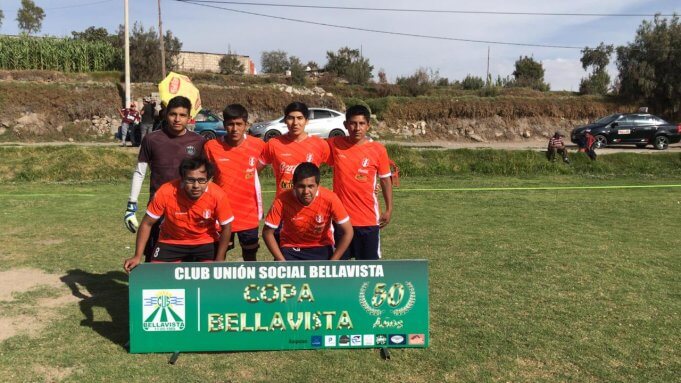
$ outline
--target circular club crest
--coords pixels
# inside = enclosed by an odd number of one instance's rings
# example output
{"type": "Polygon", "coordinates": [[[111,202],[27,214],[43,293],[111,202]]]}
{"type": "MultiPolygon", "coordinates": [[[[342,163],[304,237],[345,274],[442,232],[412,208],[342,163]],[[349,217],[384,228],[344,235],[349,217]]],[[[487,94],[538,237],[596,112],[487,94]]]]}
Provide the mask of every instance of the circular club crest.
{"type": "Polygon", "coordinates": [[[186,153],[190,156],[194,156],[196,154],[196,150],[195,147],[190,145],[186,147],[186,153]]]}
{"type": "Polygon", "coordinates": [[[361,163],[362,167],[368,167],[370,161],[368,157],[367,159],[366,156],[362,161],[361,163]]]}
{"type": "Polygon", "coordinates": [[[359,303],[366,312],[374,316],[380,316],[386,310],[390,311],[393,315],[399,316],[404,315],[410,311],[414,305],[416,300],[416,296],[415,289],[412,283],[407,281],[403,283],[397,282],[389,286],[385,283],[377,283],[374,285],[373,292],[369,291],[371,299],[367,301],[367,292],[369,289],[369,282],[362,283],[359,293],[359,303]],[[405,294],[405,286],[408,291],[408,298],[405,294]]]}

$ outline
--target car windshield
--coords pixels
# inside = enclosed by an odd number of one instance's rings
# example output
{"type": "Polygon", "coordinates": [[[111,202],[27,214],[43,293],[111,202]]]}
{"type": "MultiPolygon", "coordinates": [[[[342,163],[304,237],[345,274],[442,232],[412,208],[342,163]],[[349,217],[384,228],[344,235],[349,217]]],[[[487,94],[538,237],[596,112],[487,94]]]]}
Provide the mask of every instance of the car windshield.
{"type": "Polygon", "coordinates": [[[613,121],[621,115],[617,114],[613,114],[608,116],[607,116],[595,121],[595,123],[600,124],[607,124],[613,121]]]}

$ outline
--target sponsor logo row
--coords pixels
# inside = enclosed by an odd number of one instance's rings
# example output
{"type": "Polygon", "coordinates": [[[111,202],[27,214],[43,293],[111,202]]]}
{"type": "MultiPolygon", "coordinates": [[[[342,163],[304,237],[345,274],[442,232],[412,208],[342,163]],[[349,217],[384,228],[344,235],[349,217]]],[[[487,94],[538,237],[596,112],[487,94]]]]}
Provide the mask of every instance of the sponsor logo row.
{"type": "Polygon", "coordinates": [[[354,335],[321,335],[311,336],[311,346],[316,348],[325,347],[347,347],[370,346],[386,346],[409,345],[425,345],[425,334],[356,334],[354,335]]]}

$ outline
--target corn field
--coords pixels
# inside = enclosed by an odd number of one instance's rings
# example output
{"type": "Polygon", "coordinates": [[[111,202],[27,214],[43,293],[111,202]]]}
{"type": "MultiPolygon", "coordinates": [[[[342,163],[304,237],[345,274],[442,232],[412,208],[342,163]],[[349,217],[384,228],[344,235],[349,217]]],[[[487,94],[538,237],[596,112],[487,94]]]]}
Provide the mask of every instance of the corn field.
{"type": "Polygon", "coordinates": [[[79,40],[45,37],[39,38],[27,36],[0,36],[0,69],[13,70],[53,70],[65,72],[85,72],[117,70],[121,69],[121,52],[113,46],[104,42],[92,42],[79,40]]]}

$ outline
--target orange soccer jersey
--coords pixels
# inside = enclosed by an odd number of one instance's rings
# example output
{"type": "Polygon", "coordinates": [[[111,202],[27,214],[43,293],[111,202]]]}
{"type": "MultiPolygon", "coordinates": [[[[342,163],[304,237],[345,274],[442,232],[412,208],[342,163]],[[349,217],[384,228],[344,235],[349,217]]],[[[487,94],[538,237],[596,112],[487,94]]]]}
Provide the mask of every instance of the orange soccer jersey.
{"type": "Polygon", "coordinates": [[[379,203],[375,191],[377,178],[391,177],[389,158],[385,147],[378,142],[370,141],[360,145],[352,144],[346,137],[335,137],[328,140],[331,151],[329,165],[333,167],[333,189],[347,210],[351,218],[353,226],[375,226],[379,224],[379,203]]]}
{"type": "Polygon", "coordinates": [[[318,166],[328,161],[329,153],[329,148],[327,143],[321,138],[314,136],[309,136],[299,142],[291,140],[287,134],[270,139],[267,143],[260,160],[265,165],[272,164],[276,179],[277,195],[279,195],[286,190],[292,189],[292,179],[294,170],[297,165],[303,162],[311,162],[318,166]]]}
{"type": "Polygon", "coordinates": [[[212,243],[219,240],[216,224],[216,220],[221,226],[231,223],[234,219],[229,203],[224,192],[215,184],[209,181],[205,193],[197,200],[191,200],[182,189],[181,180],[177,179],[162,185],[154,196],[152,201],[147,208],[146,214],[155,219],[164,218],[160,227],[159,242],[176,245],[200,245],[212,243]]]}
{"type": "Polygon", "coordinates": [[[204,152],[208,160],[215,165],[216,171],[214,182],[220,186],[226,194],[234,213],[235,219],[232,225],[232,231],[236,232],[258,227],[263,213],[261,191],[257,170],[257,163],[265,145],[263,141],[255,137],[248,136],[239,146],[233,147],[225,143],[223,139],[209,140],[204,147],[204,152]]]}
{"type": "Polygon", "coordinates": [[[276,198],[265,220],[265,224],[270,227],[276,229],[281,222],[280,246],[306,248],[333,245],[333,236],[331,232],[331,226],[332,220],[340,224],[347,222],[350,218],[338,197],[332,191],[320,186],[316,196],[310,205],[306,206],[300,203],[292,190],[286,191],[276,198]]]}

